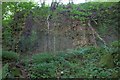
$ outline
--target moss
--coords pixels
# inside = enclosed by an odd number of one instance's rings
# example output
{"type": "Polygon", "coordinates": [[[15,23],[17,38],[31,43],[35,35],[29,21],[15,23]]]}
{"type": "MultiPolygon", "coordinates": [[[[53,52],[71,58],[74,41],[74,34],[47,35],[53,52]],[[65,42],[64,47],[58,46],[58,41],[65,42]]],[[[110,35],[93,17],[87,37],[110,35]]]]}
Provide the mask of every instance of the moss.
{"type": "Polygon", "coordinates": [[[112,68],[114,67],[114,60],[112,55],[108,53],[103,55],[102,54],[100,61],[100,65],[101,67],[112,68]]]}

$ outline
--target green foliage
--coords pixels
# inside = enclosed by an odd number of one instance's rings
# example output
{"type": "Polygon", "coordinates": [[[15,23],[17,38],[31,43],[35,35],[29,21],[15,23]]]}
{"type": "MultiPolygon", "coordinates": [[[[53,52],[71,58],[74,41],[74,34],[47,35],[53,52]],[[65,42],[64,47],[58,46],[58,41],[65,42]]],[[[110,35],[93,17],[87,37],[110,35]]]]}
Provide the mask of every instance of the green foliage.
{"type": "Polygon", "coordinates": [[[85,3],[77,5],[72,5],[73,9],[71,9],[71,16],[74,20],[75,19],[82,21],[85,21],[92,18],[95,20],[98,19],[96,18],[100,16],[101,18],[105,15],[104,14],[107,15],[104,13],[105,14],[99,13],[101,12],[105,12],[109,13],[109,9],[108,11],[109,6],[111,6],[115,4],[113,3],[106,3],[102,2],[104,3],[100,3],[94,2],[95,3],[90,2],[86,3],[85,3]],[[101,11],[101,9],[105,9],[103,10],[101,11]]]}
{"type": "Polygon", "coordinates": [[[77,58],[82,58],[83,56],[83,55],[88,54],[92,55],[90,54],[97,52],[95,51],[100,51],[98,49],[92,46],[86,46],[88,47],[84,47],[76,49],[71,49],[66,52],[67,53],[63,52],[61,54],[61,52],[57,55],[64,58],[68,58],[71,59],[74,58],[72,59],[77,58]]]}
{"type": "MultiPolygon", "coordinates": [[[[46,31],[47,33],[47,28],[46,21],[49,14],[50,16],[49,20],[51,25],[55,24],[55,27],[57,27],[57,23],[55,22],[61,23],[65,22],[65,26],[67,24],[66,20],[80,21],[82,26],[82,24],[88,25],[84,22],[91,20],[93,26],[100,32],[97,33],[103,34],[102,37],[107,33],[110,32],[117,32],[118,28],[117,20],[118,10],[118,3],[89,3],[91,2],[81,4],[77,4],[59,5],[56,10],[52,11],[50,11],[50,7],[46,6],[44,6],[40,7],[30,2],[30,3],[13,3],[9,2],[11,3],[3,3],[3,21],[2,19],[3,25],[3,48],[6,50],[11,49],[11,47],[13,51],[18,44],[20,39],[21,40],[22,46],[20,46],[20,48],[27,49],[29,52],[33,50],[36,45],[38,39],[37,35],[41,37],[41,35],[45,33],[41,31],[46,31]],[[30,20],[36,23],[32,23],[34,27],[29,31],[29,25],[28,28],[28,33],[31,32],[27,39],[26,38],[24,33],[23,33],[27,29],[24,24],[27,19],[26,17],[29,17],[30,13],[32,16],[32,20],[30,20]],[[35,28],[40,25],[41,25],[40,28],[35,28]],[[94,22],[95,20],[97,23],[96,25],[94,22]],[[65,17],[65,20],[61,18],[65,17]],[[36,30],[35,29],[41,29],[39,30],[34,31],[36,30]],[[113,31],[109,31],[109,29],[111,30],[113,31]]],[[[119,60],[120,55],[119,52],[120,45],[120,41],[117,41],[112,43],[110,47],[109,46],[107,51],[104,47],[98,47],[90,46],[84,47],[77,49],[71,49],[67,51],[65,51],[59,52],[55,54],[51,53],[45,53],[33,54],[32,57],[21,57],[21,63],[23,63],[23,68],[25,68],[31,78],[49,78],[53,77],[70,78],[114,78],[120,77],[120,73],[118,72],[120,63],[120,58],[119,60]]],[[[21,70],[16,67],[14,67],[9,70],[8,69],[8,64],[3,65],[3,77],[5,78],[9,73],[10,70],[11,72],[9,76],[12,77],[19,77],[23,74],[21,74],[21,70]]],[[[2,55],[3,61],[7,60],[8,61],[9,59],[9,63],[13,61],[19,61],[19,54],[11,51],[3,51],[2,55]]],[[[51,33],[52,29],[50,29],[51,33]]],[[[57,31],[54,33],[58,33],[57,31]]],[[[60,24],[59,27],[61,26],[60,24]]]]}
{"type": "Polygon", "coordinates": [[[88,47],[84,47],[77,50],[82,54],[85,54],[88,53],[86,54],[90,53],[94,53],[96,50],[96,48],[92,46],[86,46],[88,47]]]}
{"type": "Polygon", "coordinates": [[[11,61],[16,61],[20,58],[19,57],[18,53],[17,53],[10,51],[2,51],[2,57],[3,61],[6,60],[11,60],[9,61],[13,60],[11,61]]]}
{"type": "Polygon", "coordinates": [[[11,70],[11,75],[15,77],[20,77],[21,75],[21,70],[19,68],[13,67],[11,70]]]}
{"type": "Polygon", "coordinates": [[[20,37],[20,35],[19,35],[21,32],[23,28],[23,23],[28,15],[29,15],[31,10],[36,6],[34,3],[30,2],[3,2],[2,5],[2,16],[3,14],[2,22],[3,30],[2,34],[4,35],[2,35],[3,41],[3,48],[7,49],[7,50],[12,48],[16,48],[15,47],[18,41],[18,37],[20,37]]]}
{"type": "Polygon", "coordinates": [[[114,58],[114,63],[117,67],[118,66],[120,65],[120,57],[119,59],[120,55],[120,41],[118,40],[119,41],[115,41],[111,43],[111,46],[110,51],[112,54],[114,58]]]}
{"type": "Polygon", "coordinates": [[[39,78],[37,77],[42,78],[50,78],[55,76],[55,73],[56,67],[53,63],[49,63],[43,62],[45,63],[40,63],[33,65],[32,66],[29,70],[30,72],[30,77],[33,78],[39,78]]]}
{"type": "Polygon", "coordinates": [[[37,64],[38,63],[47,62],[48,63],[54,59],[54,56],[52,54],[48,53],[42,53],[34,55],[32,57],[32,62],[37,64]]]}
{"type": "MultiPolygon", "coordinates": [[[[16,46],[20,39],[18,38],[22,38],[23,32],[20,36],[19,34],[24,31],[25,25],[24,26],[25,21],[30,14],[32,15],[33,23],[38,24],[35,26],[39,25],[43,25],[40,28],[40,30],[36,31],[36,34],[29,35],[33,38],[28,39],[28,40],[24,38],[24,40],[22,40],[23,44],[25,43],[25,47],[27,45],[31,48],[27,50],[31,50],[33,48],[34,42],[36,42],[37,39],[35,35],[41,30],[47,30],[46,20],[49,14],[50,16],[50,23],[53,24],[52,22],[54,22],[54,23],[58,21],[59,23],[62,22],[67,22],[60,19],[63,17],[67,18],[71,20],[70,18],[72,18],[72,20],[79,20],[82,24],[80,25],[87,25],[86,23],[88,20],[95,21],[99,24],[95,25],[93,24],[91,25],[98,26],[97,28],[101,34],[103,33],[107,33],[105,32],[110,30],[107,29],[110,28],[115,32],[118,32],[116,27],[115,26],[117,26],[116,16],[118,15],[117,11],[118,7],[118,3],[111,3],[113,2],[107,3],[98,3],[94,2],[93,4],[92,2],[77,4],[69,4],[67,5],[59,4],[56,10],[54,11],[50,11],[50,7],[48,6],[44,6],[40,7],[37,5],[31,2],[25,3],[21,2],[19,3],[15,2],[11,2],[7,3],[5,2],[2,4],[3,8],[2,10],[3,14],[3,21],[2,19],[3,27],[3,48],[9,49],[14,48],[11,50],[14,50],[15,46],[16,46]],[[62,12],[63,16],[60,15],[62,12]],[[71,6],[68,8],[66,7],[71,6]],[[33,42],[33,43],[30,42],[34,41],[33,42]],[[107,14],[107,18],[106,16],[107,14]],[[111,26],[112,24],[113,26],[111,26]],[[32,39],[34,40],[31,40],[32,39]],[[29,44],[30,43],[32,44],[29,44]]],[[[103,37],[106,34],[102,35],[103,37]]],[[[17,50],[20,52],[20,49],[17,50]]],[[[34,32],[33,30],[33,32],[31,31],[33,34],[34,32]]]]}
{"type": "Polygon", "coordinates": [[[120,41],[115,41],[111,43],[112,47],[117,48],[117,47],[120,48],[120,41]]]}
{"type": "Polygon", "coordinates": [[[37,7],[33,10],[33,16],[36,16],[36,17],[42,18],[43,20],[47,18],[48,14],[50,13],[49,7],[42,7],[41,9],[40,7],[37,7]],[[40,15],[40,14],[42,14],[40,15]],[[41,16],[41,15],[43,15],[41,16]],[[39,9],[39,10],[38,10],[39,9]]]}
{"type": "Polygon", "coordinates": [[[27,69],[29,65],[31,61],[31,60],[29,56],[22,56],[20,63],[21,62],[27,69]]]}
{"type": "Polygon", "coordinates": [[[36,35],[37,31],[36,33],[33,29],[31,32],[31,36],[27,37],[27,38],[24,36],[23,35],[20,39],[20,43],[22,44],[19,45],[19,49],[23,51],[24,52],[26,51],[24,50],[28,50],[25,52],[29,51],[30,52],[34,50],[36,48],[34,47],[37,41],[37,36],[36,35]]]}
{"type": "Polygon", "coordinates": [[[2,69],[2,78],[6,78],[9,73],[8,70],[8,66],[10,65],[6,64],[5,64],[2,69]]]}
{"type": "Polygon", "coordinates": [[[108,53],[107,53],[102,56],[101,57],[100,63],[101,67],[113,68],[114,66],[114,60],[112,55],[108,53]]]}
{"type": "MultiPolygon", "coordinates": [[[[62,78],[117,78],[119,75],[118,71],[119,69],[117,64],[116,66],[113,64],[115,59],[111,54],[104,52],[106,51],[102,48],[89,47],[85,47],[81,49],[69,50],[66,52],[59,52],[56,54],[47,53],[43,53],[35,54],[33,55],[31,60],[26,59],[26,61],[21,61],[26,64],[25,67],[28,71],[30,77],[33,78],[52,78],[60,76],[62,78]]],[[[11,71],[11,75],[15,77],[16,76],[21,76],[21,71],[19,70],[15,67],[10,70],[11,71]]]]}
{"type": "Polygon", "coordinates": [[[117,78],[119,75],[117,71],[120,69],[116,68],[119,66],[117,65],[115,66],[114,62],[115,58],[110,54],[105,52],[107,51],[103,48],[87,47],[83,47],[85,48],[82,48],[74,50],[69,50],[65,52],[58,52],[56,55],[55,53],[53,58],[50,53],[44,53],[33,55],[32,59],[34,62],[29,67],[30,77],[35,78],[40,77],[45,78],[58,77],[60,75],[61,78],[117,78]]]}

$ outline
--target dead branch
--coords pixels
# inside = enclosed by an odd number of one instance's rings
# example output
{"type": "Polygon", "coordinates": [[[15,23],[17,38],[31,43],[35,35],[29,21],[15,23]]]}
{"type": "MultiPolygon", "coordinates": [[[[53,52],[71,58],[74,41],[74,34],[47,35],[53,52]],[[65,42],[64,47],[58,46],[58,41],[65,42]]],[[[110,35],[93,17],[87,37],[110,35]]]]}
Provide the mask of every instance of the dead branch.
{"type": "MultiPolygon", "coordinates": [[[[94,34],[95,35],[103,42],[106,47],[106,41],[105,43],[104,38],[103,40],[100,36],[95,30],[92,26],[90,22],[90,19],[88,22],[88,25],[93,32],[94,34]]],[[[94,37],[95,37],[95,36],[94,35],[94,37]]]]}

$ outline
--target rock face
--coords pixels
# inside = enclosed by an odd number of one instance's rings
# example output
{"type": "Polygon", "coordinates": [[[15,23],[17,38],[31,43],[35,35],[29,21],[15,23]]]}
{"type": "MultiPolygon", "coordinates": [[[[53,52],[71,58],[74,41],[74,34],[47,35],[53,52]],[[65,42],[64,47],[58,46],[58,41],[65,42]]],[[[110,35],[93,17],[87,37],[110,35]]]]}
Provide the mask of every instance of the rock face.
{"type": "Polygon", "coordinates": [[[35,18],[31,19],[33,18],[29,16],[27,19],[29,20],[27,21],[26,19],[26,24],[22,34],[19,46],[19,49],[23,52],[27,51],[44,52],[62,51],[63,51],[67,49],[75,48],[79,48],[83,46],[90,45],[94,45],[96,42],[95,38],[93,38],[93,34],[90,28],[86,25],[87,26],[82,26],[82,23],[79,21],[74,21],[63,16],[63,17],[54,18],[49,20],[44,20],[35,18]],[[30,33],[28,36],[27,33],[30,33]],[[49,26],[49,30],[48,28],[49,26]]]}

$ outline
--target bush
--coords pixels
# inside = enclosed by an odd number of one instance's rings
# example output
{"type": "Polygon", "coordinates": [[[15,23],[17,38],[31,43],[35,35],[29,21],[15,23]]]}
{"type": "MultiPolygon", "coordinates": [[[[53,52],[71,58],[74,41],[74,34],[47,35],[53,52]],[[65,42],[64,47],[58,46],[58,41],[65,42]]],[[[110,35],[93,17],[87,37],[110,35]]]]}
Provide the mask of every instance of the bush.
{"type": "Polygon", "coordinates": [[[111,43],[111,46],[117,48],[115,47],[119,47],[120,49],[120,39],[119,41],[115,41],[111,43]]]}
{"type": "Polygon", "coordinates": [[[30,74],[30,77],[33,78],[48,78],[55,77],[56,70],[56,66],[52,63],[38,63],[40,64],[36,64],[32,65],[30,69],[29,68],[30,73],[29,71],[30,74]]]}
{"type": "Polygon", "coordinates": [[[84,47],[77,50],[82,54],[85,54],[92,53],[96,50],[95,49],[94,47],[84,47]]]}
{"type": "Polygon", "coordinates": [[[52,54],[48,53],[39,53],[41,54],[36,54],[32,56],[32,63],[38,63],[47,62],[48,63],[52,61],[53,59],[54,61],[54,56],[52,54]]]}
{"type": "Polygon", "coordinates": [[[73,58],[74,58],[74,53],[73,52],[69,53],[62,52],[61,54],[61,52],[57,54],[56,57],[56,58],[58,61],[62,59],[68,59],[66,60],[73,58]]]}
{"type": "Polygon", "coordinates": [[[17,61],[19,59],[19,55],[17,53],[10,51],[2,51],[2,56],[3,62],[4,60],[8,60],[17,61]]]}
{"type": "Polygon", "coordinates": [[[31,61],[31,60],[29,56],[22,56],[22,59],[19,61],[21,62],[23,66],[28,67],[31,61]]]}
{"type": "Polygon", "coordinates": [[[110,78],[115,77],[115,78],[119,76],[118,72],[115,71],[118,71],[114,69],[119,65],[119,64],[116,66],[114,66],[114,63],[115,57],[110,53],[103,47],[96,47],[98,48],[92,47],[83,47],[83,48],[72,50],[71,50],[64,52],[59,52],[56,54],[46,53],[36,54],[32,56],[32,64],[30,64],[28,68],[30,75],[31,78],[49,78],[58,77],[59,74],[61,78],[110,78]],[[61,73],[62,71],[62,75],[61,73]],[[109,63],[110,62],[112,63],[109,63]]]}
{"type": "Polygon", "coordinates": [[[107,53],[103,55],[102,54],[100,61],[100,63],[101,67],[112,68],[114,67],[114,60],[112,55],[108,53],[107,53]]]}
{"type": "Polygon", "coordinates": [[[33,78],[47,78],[58,77],[59,74],[61,78],[95,78],[107,78],[118,77],[118,73],[117,70],[114,69],[116,68],[113,64],[113,58],[111,54],[106,54],[106,50],[103,48],[85,47],[81,49],[72,50],[68,52],[59,52],[59,53],[55,55],[53,53],[53,55],[49,53],[45,53],[37,54],[33,55],[32,60],[33,63],[28,67],[29,69],[30,77],[33,78]],[[80,57],[81,55],[84,59],[82,61],[80,57]],[[104,57],[105,61],[103,59],[104,57]],[[98,65],[100,64],[101,66],[98,65]],[[116,74],[117,76],[115,76],[116,74]],[[109,63],[110,62],[112,63],[109,63]]]}
{"type": "Polygon", "coordinates": [[[110,52],[119,54],[120,50],[120,41],[115,41],[111,43],[111,48],[110,52]]]}
{"type": "Polygon", "coordinates": [[[119,55],[120,51],[120,40],[112,42],[110,47],[109,48],[109,54],[110,52],[113,58],[113,61],[115,66],[119,66],[120,64],[120,53],[119,55]]]}

